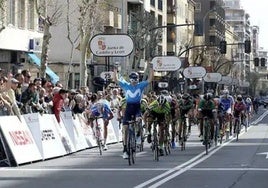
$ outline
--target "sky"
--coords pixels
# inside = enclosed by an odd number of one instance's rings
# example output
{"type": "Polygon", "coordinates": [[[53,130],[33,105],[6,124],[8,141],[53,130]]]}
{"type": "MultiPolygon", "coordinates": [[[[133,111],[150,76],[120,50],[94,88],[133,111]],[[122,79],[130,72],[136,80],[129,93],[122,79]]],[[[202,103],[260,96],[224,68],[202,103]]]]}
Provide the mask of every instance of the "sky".
{"type": "Polygon", "coordinates": [[[268,23],[267,19],[268,8],[267,10],[268,5],[268,1],[266,0],[240,0],[242,8],[250,15],[250,19],[251,25],[257,25],[259,28],[259,47],[263,47],[266,50],[268,50],[268,23]]]}

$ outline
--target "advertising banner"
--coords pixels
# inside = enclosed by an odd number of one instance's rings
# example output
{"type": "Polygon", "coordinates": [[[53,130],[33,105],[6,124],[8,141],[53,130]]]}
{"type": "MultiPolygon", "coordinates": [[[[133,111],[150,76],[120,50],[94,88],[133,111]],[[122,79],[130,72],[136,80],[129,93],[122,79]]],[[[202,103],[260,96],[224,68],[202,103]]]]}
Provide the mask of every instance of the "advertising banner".
{"type": "Polygon", "coordinates": [[[17,164],[21,164],[29,162],[37,161],[38,160],[42,160],[42,157],[40,152],[33,137],[31,132],[26,124],[21,122],[17,117],[18,116],[0,116],[0,124],[3,135],[5,138],[13,156],[17,164]]]}
{"type": "Polygon", "coordinates": [[[61,139],[56,128],[53,124],[49,123],[48,124],[49,120],[45,119],[47,118],[42,116],[38,113],[35,113],[31,114],[24,114],[23,117],[23,121],[26,123],[30,130],[35,140],[41,154],[43,158],[44,159],[55,158],[53,157],[63,156],[67,154],[65,149],[61,141],[61,139]]]}

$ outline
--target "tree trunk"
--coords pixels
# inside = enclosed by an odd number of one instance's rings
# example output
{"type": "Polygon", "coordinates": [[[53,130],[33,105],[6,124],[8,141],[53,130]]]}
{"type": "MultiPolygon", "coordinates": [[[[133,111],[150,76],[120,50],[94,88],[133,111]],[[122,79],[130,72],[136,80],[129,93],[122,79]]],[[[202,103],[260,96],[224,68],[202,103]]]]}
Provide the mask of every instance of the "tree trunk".
{"type": "Polygon", "coordinates": [[[88,78],[87,69],[86,61],[87,55],[88,47],[90,36],[86,34],[85,33],[84,37],[81,38],[80,49],[81,54],[80,71],[80,87],[84,87],[87,86],[87,82],[88,78]]]}
{"type": "Polygon", "coordinates": [[[42,78],[46,78],[46,69],[48,62],[48,54],[49,44],[51,37],[51,33],[49,32],[50,26],[51,25],[47,22],[45,22],[44,26],[44,30],[43,41],[42,48],[41,59],[40,76],[42,78]]]}

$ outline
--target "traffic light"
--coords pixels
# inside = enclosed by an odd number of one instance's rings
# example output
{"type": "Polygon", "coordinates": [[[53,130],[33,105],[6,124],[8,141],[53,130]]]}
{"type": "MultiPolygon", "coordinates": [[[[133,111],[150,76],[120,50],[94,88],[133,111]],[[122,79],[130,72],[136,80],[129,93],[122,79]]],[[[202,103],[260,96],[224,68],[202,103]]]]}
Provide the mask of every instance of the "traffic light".
{"type": "Polygon", "coordinates": [[[220,53],[222,54],[226,54],[226,48],[227,44],[226,41],[220,41],[220,53]]]}
{"type": "Polygon", "coordinates": [[[264,67],[266,66],[266,59],[265,58],[261,58],[260,60],[261,62],[261,66],[264,67]]]}
{"type": "Polygon", "coordinates": [[[255,57],[257,58],[254,58],[254,66],[257,67],[259,66],[259,58],[255,57]]]}
{"type": "Polygon", "coordinates": [[[251,41],[250,40],[246,40],[244,44],[245,49],[245,53],[249,53],[247,54],[251,53],[251,41]]]}

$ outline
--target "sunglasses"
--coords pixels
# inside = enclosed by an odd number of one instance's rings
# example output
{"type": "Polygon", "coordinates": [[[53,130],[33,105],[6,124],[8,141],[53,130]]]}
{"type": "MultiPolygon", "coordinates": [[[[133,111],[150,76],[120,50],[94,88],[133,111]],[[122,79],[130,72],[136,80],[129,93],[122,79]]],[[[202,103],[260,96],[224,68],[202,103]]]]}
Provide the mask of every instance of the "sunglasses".
{"type": "Polygon", "coordinates": [[[136,79],[130,78],[130,82],[138,82],[138,81],[137,77],[136,79]]]}

